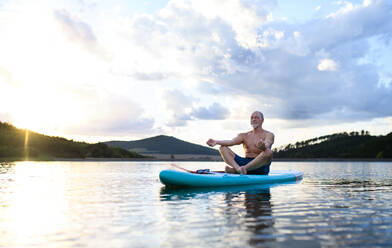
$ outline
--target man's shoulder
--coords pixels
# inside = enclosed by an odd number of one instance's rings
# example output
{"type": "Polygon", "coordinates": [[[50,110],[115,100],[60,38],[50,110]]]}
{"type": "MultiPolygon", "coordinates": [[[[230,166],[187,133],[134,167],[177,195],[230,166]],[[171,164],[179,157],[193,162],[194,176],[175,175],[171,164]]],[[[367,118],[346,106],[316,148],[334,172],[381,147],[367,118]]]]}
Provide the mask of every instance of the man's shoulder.
{"type": "Polygon", "coordinates": [[[253,134],[253,132],[251,131],[247,131],[249,132],[239,133],[239,135],[245,137],[249,135],[249,134],[253,134]]]}
{"type": "MultiPolygon", "coordinates": [[[[250,131],[242,133],[237,134],[239,135],[243,135],[245,136],[252,135],[256,134],[252,131],[254,130],[250,130],[250,131]]],[[[274,135],[273,133],[267,130],[263,129],[262,132],[263,133],[270,135],[274,135]]]]}
{"type": "Polygon", "coordinates": [[[274,137],[274,134],[271,132],[267,130],[262,130],[265,132],[266,136],[274,137]]]}
{"type": "Polygon", "coordinates": [[[267,134],[274,135],[273,133],[267,130],[264,130],[267,134]]]}
{"type": "Polygon", "coordinates": [[[239,133],[237,137],[241,138],[242,141],[246,140],[249,135],[250,132],[242,132],[244,133],[239,133]]]}

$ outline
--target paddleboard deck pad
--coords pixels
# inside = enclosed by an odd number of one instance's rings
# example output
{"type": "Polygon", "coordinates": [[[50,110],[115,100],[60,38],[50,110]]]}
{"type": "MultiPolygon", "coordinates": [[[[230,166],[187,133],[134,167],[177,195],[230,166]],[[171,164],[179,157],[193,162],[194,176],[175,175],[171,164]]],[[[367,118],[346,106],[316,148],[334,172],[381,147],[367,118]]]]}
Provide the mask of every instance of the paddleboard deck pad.
{"type": "Polygon", "coordinates": [[[159,175],[160,181],[167,186],[182,187],[215,187],[226,186],[247,185],[266,184],[270,184],[300,181],[303,177],[303,173],[296,171],[272,171],[267,175],[250,175],[232,174],[221,172],[216,172],[205,170],[200,173],[188,171],[166,170],[162,170],[159,175]]]}

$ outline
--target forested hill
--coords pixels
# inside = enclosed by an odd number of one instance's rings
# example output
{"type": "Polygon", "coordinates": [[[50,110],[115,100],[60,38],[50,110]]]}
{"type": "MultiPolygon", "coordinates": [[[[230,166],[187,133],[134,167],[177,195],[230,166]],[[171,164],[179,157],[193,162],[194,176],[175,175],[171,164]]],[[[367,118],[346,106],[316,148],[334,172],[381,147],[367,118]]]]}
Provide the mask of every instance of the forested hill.
{"type": "Polygon", "coordinates": [[[140,153],[149,154],[188,154],[219,155],[219,153],[216,149],[212,149],[208,147],[190,143],[170,136],[161,135],[153,137],[134,141],[109,141],[104,143],[112,147],[120,147],[128,150],[135,151],[140,153]]]}
{"type": "Polygon", "coordinates": [[[299,142],[275,149],[274,150],[274,158],[331,158],[354,159],[375,159],[392,158],[392,132],[384,136],[372,136],[366,131],[360,131],[362,132],[338,133],[324,136],[299,142]]]}
{"type": "Polygon", "coordinates": [[[44,135],[29,131],[30,130],[19,129],[7,123],[0,122],[0,160],[10,160],[31,159],[36,160],[62,158],[144,158],[142,155],[119,148],[112,148],[102,143],[90,144],[83,142],[76,142],[59,137],[53,137],[44,135]]]}

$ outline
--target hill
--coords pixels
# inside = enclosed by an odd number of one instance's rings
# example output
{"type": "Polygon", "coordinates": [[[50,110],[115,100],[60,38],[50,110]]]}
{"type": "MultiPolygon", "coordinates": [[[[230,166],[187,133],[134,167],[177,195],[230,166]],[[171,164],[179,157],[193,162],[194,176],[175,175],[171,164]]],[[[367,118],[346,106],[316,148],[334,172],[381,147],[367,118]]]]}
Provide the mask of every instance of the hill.
{"type": "Polygon", "coordinates": [[[159,154],[186,154],[209,155],[219,155],[218,150],[195,144],[188,142],[170,136],[161,135],[153,137],[134,141],[109,141],[104,143],[112,147],[120,147],[132,151],[144,154],[152,154],[150,155],[159,154]]]}
{"type": "Polygon", "coordinates": [[[381,159],[385,158],[389,159],[392,158],[392,132],[384,136],[373,136],[369,135],[369,132],[361,130],[361,132],[339,133],[319,137],[281,147],[273,150],[274,154],[274,158],[331,158],[354,159],[381,159]]]}
{"type": "Polygon", "coordinates": [[[76,142],[72,140],[68,140],[64,138],[48,136],[40,134],[27,130],[17,128],[7,123],[0,122],[0,160],[18,160],[22,159],[47,160],[58,158],[139,158],[143,158],[145,156],[119,148],[112,148],[102,143],[91,144],[83,142],[76,142]]]}

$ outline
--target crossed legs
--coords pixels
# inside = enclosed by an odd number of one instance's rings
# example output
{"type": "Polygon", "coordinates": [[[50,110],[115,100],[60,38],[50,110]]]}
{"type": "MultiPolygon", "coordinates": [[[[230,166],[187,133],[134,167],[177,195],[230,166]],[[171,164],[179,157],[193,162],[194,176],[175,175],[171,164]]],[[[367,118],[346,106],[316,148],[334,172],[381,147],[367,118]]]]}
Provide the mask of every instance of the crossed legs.
{"type": "Polygon", "coordinates": [[[228,173],[240,173],[240,167],[236,162],[234,159],[235,155],[233,151],[229,148],[226,146],[220,146],[219,150],[222,157],[225,163],[229,165],[225,167],[225,171],[228,173]]]}
{"type": "MultiPolygon", "coordinates": [[[[234,153],[229,147],[225,146],[221,146],[219,149],[220,152],[222,157],[226,164],[230,165],[225,167],[225,171],[228,173],[240,173],[241,170],[240,167],[234,159],[235,155],[234,153]]],[[[271,161],[272,157],[272,151],[268,149],[262,152],[251,161],[245,166],[242,166],[247,170],[245,171],[252,170],[253,170],[263,166],[267,164],[271,161]]]]}

